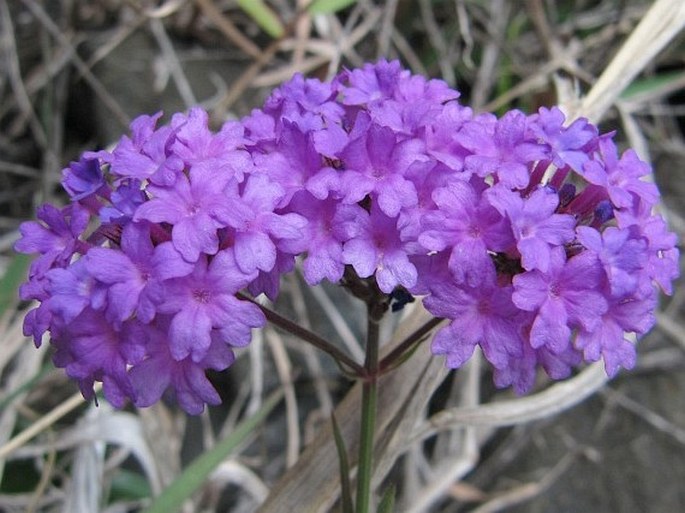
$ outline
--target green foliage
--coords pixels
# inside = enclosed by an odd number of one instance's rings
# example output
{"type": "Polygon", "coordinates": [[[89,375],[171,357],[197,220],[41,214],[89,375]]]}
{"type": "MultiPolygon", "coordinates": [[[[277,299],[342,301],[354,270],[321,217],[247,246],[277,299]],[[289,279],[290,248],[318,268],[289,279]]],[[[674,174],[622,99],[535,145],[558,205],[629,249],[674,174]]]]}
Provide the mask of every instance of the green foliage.
{"type": "Polygon", "coordinates": [[[112,480],[109,500],[112,503],[123,500],[132,500],[141,499],[146,497],[150,497],[152,493],[147,479],[139,473],[122,469],[116,473],[112,480]]]}
{"type": "Polygon", "coordinates": [[[283,393],[277,392],[268,398],[258,412],[238,425],[229,437],[221,441],[217,445],[194,460],[173,483],[172,483],[155,499],[153,503],[144,513],[172,513],[180,509],[184,501],[200,488],[210,474],[233,450],[247,439],[266,418],[280,401],[283,393]]]}
{"type": "Polygon", "coordinates": [[[341,497],[342,513],[353,513],[354,509],[351,492],[350,473],[349,464],[345,444],[336,419],[332,412],[331,417],[334,438],[338,455],[341,485],[341,497]]]}
{"type": "Polygon", "coordinates": [[[40,476],[37,472],[35,462],[30,459],[18,459],[7,462],[2,477],[2,482],[0,486],[0,493],[5,494],[14,494],[29,493],[35,490],[40,480],[40,476]]]}
{"type": "Polygon", "coordinates": [[[629,100],[637,96],[655,94],[661,91],[673,88],[675,86],[676,89],[685,79],[685,72],[677,71],[679,72],[665,72],[652,76],[636,80],[626,88],[620,96],[621,100],[629,100]]]}
{"type": "Polygon", "coordinates": [[[285,33],[285,29],[280,19],[271,8],[266,5],[263,0],[236,0],[240,7],[268,34],[274,38],[281,38],[285,33]]]}
{"type": "Polygon", "coordinates": [[[352,5],[357,2],[355,0],[315,0],[308,6],[307,10],[312,14],[333,13],[343,9],[352,5]]]}
{"type": "Polygon", "coordinates": [[[25,280],[26,274],[31,259],[28,255],[17,254],[10,262],[4,275],[0,280],[0,317],[4,314],[9,307],[17,301],[17,291],[20,284],[25,280]]]}
{"type": "Polygon", "coordinates": [[[378,508],[377,513],[393,513],[394,509],[396,490],[394,485],[390,485],[385,491],[378,508]]]}

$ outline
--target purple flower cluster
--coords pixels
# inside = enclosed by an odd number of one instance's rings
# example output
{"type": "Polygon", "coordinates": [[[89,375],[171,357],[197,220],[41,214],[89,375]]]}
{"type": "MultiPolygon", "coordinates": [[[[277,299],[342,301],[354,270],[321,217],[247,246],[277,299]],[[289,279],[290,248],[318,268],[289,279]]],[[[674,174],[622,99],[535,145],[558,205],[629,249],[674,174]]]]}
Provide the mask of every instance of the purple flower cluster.
{"type": "Polygon", "coordinates": [[[651,169],[630,150],[619,156],[612,138],[581,118],[568,125],[557,107],[528,116],[516,110],[501,116],[473,113],[444,82],[412,75],[396,62],[382,61],[342,73],[328,83],[297,76],[273,92],[263,108],[238,122],[228,122],[217,132],[210,131],[206,113],[199,109],[173,116],[167,125],[158,125],[160,115],[138,117],[113,151],[90,152],[63,171],[63,184],[72,201],[62,210],[47,204],[38,211],[38,221],[23,223],[17,251],[39,254],[21,291],[22,298],[41,302],[26,318],[25,330],[38,344],[49,330],[57,364],[78,381],[87,398],[95,381],[103,381],[105,397],[119,407],[128,399],[138,406],[151,405],[170,389],[187,412],[196,413],[220,399],[204,374],[207,369],[224,370],[234,361],[233,348],[249,343],[252,330],[266,322],[260,308],[238,296],[240,290],[277,297],[280,279],[301,258],[305,281],[313,285],[325,280],[348,284],[351,276],[372,285],[389,298],[408,293],[422,297],[430,313],[450,320],[435,336],[431,348],[456,369],[480,346],[494,369],[496,385],[524,392],[531,388],[539,366],[556,380],[568,376],[574,366],[603,358],[608,374],[633,366],[636,352],[624,333],[642,334],[653,325],[658,286],[668,294],[679,269],[676,241],[661,217],[653,213],[659,191],[646,178],[651,169]]]}

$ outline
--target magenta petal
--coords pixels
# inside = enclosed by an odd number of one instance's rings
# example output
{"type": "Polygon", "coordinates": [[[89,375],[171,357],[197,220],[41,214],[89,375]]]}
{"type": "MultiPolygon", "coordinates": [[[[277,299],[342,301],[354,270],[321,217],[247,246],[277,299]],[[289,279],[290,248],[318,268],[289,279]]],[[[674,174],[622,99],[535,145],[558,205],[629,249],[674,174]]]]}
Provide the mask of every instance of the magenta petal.
{"type": "Polygon", "coordinates": [[[353,239],[345,244],[343,250],[343,259],[346,264],[352,265],[359,276],[363,278],[369,277],[375,272],[377,264],[377,259],[376,248],[372,245],[370,241],[363,239],[353,239]]]}
{"type": "Polygon", "coordinates": [[[234,246],[236,262],[241,271],[247,274],[254,272],[258,269],[268,272],[273,268],[276,262],[276,248],[269,236],[261,232],[251,231],[252,232],[237,233],[234,246]]]}
{"type": "Polygon", "coordinates": [[[139,407],[145,407],[150,406],[159,401],[164,392],[171,382],[171,367],[172,363],[162,358],[150,358],[138,364],[131,369],[130,374],[131,383],[136,393],[135,405],[139,407]]]}
{"type": "Polygon", "coordinates": [[[108,294],[108,310],[107,308],[108,317],[119,323],[125,321],[135,312],[142,288],[142,284],[129,282],[123,282],[112,285],[109,289],[108,294]]]}
{"type": "Polygon", "coordinates": [[[211,324],[211,320],[205,311],[201,307],[193,305],[187,307],[176,314],[171,323],[169,331],[170,341],[170,351],[175,360],[179,361],[182,360],[190,355],[194,361],[199,361],[204,357],[211,342],[210,336],[211,324]]]}
{"type": "Polygon", "coordinates": [[[315,285],[326,279],[333,283],[337,282],[342,278],[344,270],[344,266],[341,247],[333,242],[325,245],[321,245],[316,253],[310,253],[303,263],[303,268],[305,280],[309,285],[315,285]]]}
{"type": "Polygon", "coordinates": [[[475,341],[465,340],[449,326],[439,330],[434,337],[431,347],[433,354],[446,356],[446,366],[453,369],[461,367],[472,355],[476,345],[475,341]]]}
{"type": "Polygon", "coordinates": [[[514,291],[512,298],[515,305],[520,308],[527,311],[534,311],[543,304],[548,295],[549,285],[540,271],[533,271],[515,276],[513,281],[514,291]]]}
{"type": "Polygon", "coordinates": [[[567,325],[567,316],[560,300],[549,300],[542,307],[539,314],[534,321],[530,336],[531,346],[536,349],[545,346],[557,354],[568,347],[570,339],[571,331],[567,325]]]}
{"type": "Polygon", "coordinates": [[[208,217],[202,216],[196,216],[196,218],[185,218],[176,224],[172,231],[172,241],[175,247],[188,262],[194,262],[198,260],[200,253],[215,254],[218,250],[218,238],[214,224],[208,217]]]}
{"type": "Polygon", "coordinates": [[[88,272],[97,279],[105,283],[115,283],[137,278],[138,273],[137,269],[126,255],[119,251],[105,248],[92,248],[84,258],[88,272]]]}
{"type": "Polygon", "coordinates": [[[194,264],[183,259],[182,255],[174,246],[172,242],[164,242],[156,247],[152,256],[151,264],[156,276],[161,280],[165,280],[171,278],[181,277],[189,275],[194,269],[194,264]]]}
{"type": "Polygon", "coordinates": [[[385,257],[382,262],[382,268],[376,272],[376,279],[381,290],[386,293],[390,293],[397,285],[401,285],[406,288],[410,289],[416,285],[417,277],[417,272],[416,268],[409,260],[406,254],[400,251],[396,251],[385,255],[385,257]]]}
{"type": "Polygon", "coordinates": [[[172,201],[166,199],[152,199],[140,205],[136,210],[134,216],[134,222],[145,219],[154,222],[162,222],[175,223],[182,219],[184,215],[183,208],[178,199],[176,201],[172,201]]]}
{"type": "Polygon", "coordinates": [[[182,375],[177,376],[176,393],[178,401],[185,411],[191,414],[196,415],[203,411],[205,404],[215,405],[220,404],[221,398],[207,378],[203,370],[195,366],[186,366],[182,375]]]}

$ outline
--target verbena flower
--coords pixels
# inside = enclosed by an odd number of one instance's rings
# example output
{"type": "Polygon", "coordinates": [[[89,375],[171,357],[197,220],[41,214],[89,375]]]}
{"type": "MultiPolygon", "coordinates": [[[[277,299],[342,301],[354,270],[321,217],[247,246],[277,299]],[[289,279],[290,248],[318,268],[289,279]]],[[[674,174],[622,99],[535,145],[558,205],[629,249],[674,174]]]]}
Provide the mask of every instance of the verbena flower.
{"type": "Polygon", "coordinates": [[[24,330],[38,345],[49,331],[57,365],[78,381],[85,396],[90,398],[94,381],[104,381],[106,397],[119,407],[129,400],[140,407],[155,403],[168,392],[191,414],[221,400],[204,373],[207,369],[224,370],[235,360],[234,349],[250,342],[251,331],[266,322],[259,308],[241,297],[244,290],[276,300],[281,277],[301,261],[305,281],[314,286],[325,279],[358,291],[372,283],[393,307],[422,295],[428,311],[449,321],[434,337],[431,349],[455,369],[465,363],[478,345],[493,366],[495,383],[523,393],[533,388],[540,367],[553,379],[566,378],[579,364],[603,359],[609,375],[635,364],[635,350],[625,333],[644,334],[653,324],[658,287],[669,294],[678,271],[677,240],[654,209],[660,195],[646,177],[651,170],[631,149],[620,156],[612,137],[582,118],[569,123],[560,108],[542,108],[536,113],[474,114],[444,82],[410,74],[397,62],[382,61],[339,73],[330,83],[297,76],[274,91],[263,108],[212,131],[207,113],[197,107],[162,124],[161,113],[137,118],[112,151],[88,152],[61,173],[70,202],[66,207],[41,206],[36,220],[22,224],[16,251],[38,254],[21,289],[22,298],[40,303],[26,315],[24,330]]]}
{"type": "Polygon", "coordinates": [[[166,288],[163,300],[157,309],[162,313],[172,315],[169,330],[169,345],[172,356],[179,361],[190,355],[194,361],[201,361],[205,356],[211,344],[212,335],[218,333],[226,344],[239,346],[246,344],[250,337],[250,328],[263,326],[265,320],[259,308],[251,303],[239,300],[234,296],[255,277],[257,273],[247,274],[242,272],[236,262],[232,249],[225,249],[211,259],[204,256],[198,261],[189,275],[168,280],[165,284],[166,288]]]}
{"type": "Polygon", "coordinates": [[[386,216],[379,206],[374,203],[369,214],[356,219],[354,231],[350,230],[351,238],[345,244],[343,250],[343,259],[346,264],[351,264],[360,278],[366,278],[374,275],[380,290],[387,294],[391,293],[398,285],[410,289],[416,285],[417,273],[415,266],[410,262],[407,252],[403,245],[397,225],[397,219],[386,216]]]}

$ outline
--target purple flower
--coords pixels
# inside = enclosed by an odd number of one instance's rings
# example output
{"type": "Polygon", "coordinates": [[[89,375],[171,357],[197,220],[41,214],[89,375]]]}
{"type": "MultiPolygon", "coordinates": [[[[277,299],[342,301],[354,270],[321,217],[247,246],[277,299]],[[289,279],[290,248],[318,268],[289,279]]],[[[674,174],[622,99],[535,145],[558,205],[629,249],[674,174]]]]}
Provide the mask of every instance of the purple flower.
{"type": "Polygon", "coordinates": [[[392,98],[369,104],[368,109],[373,121],[377,124],[391,128],[397,133],[409,136],[422,136],[421,132],[434,122],[434,118],[442,112],[444,104],[457,98],[459,94],[453,90],[442,80],[428,80],[421,76],[401,74],[392,98]]]}
{"type": "Polygon", "coordinates": [[[457,283],[464,283],[474,287],[486,279],[495,268],[489,252],[506,251],[514,242],[510,227],[499,212],[489,204],[483,196],[478,194],[472,186],[465,182],[452,182],[445,187],[434,189],[433,198],[439,210],[427,213],[422,221],[423,229],[417,240],[429,251],[450,251],[449,267],[457,283]]]}
{"type": "Polygon", "coordinates": [[[277,140],[276,127],[276,119],[272,116],[259,109],[254,109],[250,114],[241,120],[241,124],[243,125],[246,142],[246,146],[250,148],[258,146],[263,150],[267,149],[271,149],[273,144],[277,140]]]}
{"type": "Polygon", "coordinates": [[[81,258],[66,268],[59,268],[53,269],[47,273],[46,277],[49,283],[46,289],[50,297],[44,304],[48,305],[50,312],[59,319],[58,325],[64,326],[72,322],[87,306],[95,310],[103,310],[105,303],[107,290],[88,273],[86,268],[85,259],[81,258]]]}
{"type": "Polygon", "coordinates": [[[527,117],[519,111],[510,111],[495,123],[494,127],[489,123],[485,126],[476,120],[466,123],[459,135],[459,142],[473,153],[465,158],[464,164],[467,171],[482,177],[493,175],[496,180],[513,189],[524,189],[529,183],[529,164],[545,158],[547,155],[544,147],[526,138],[527,117]]]}
{"type": "Polygon", "coordinates": [[[582,358],[579,352],[570,345],[560,352],[552,351],[545,346],[535,349],[527,342],[522,345],[522,352],[519,356],[509,357],[504,368],[494,368],[493,375],[495,385],[500,388],[512,386],[516,394],[521,395],[529,392],[534,388],[538,367],[542,367],[550,378],[558,380],[566,378],[570,376],[573,368],[582,363],[582,358]]]}
{"type": "Polygon", "coordinates": [[[234,295],[256,277],[256,273],[244,274],[237,265],[232,250],[228,249],[218,253],[208,262],[206,257],[200,256],[191,274],[166,281],[165,301],[156,308],[161,313],[173,315],[169,329],[170,352],[176,360],[182,360],[190,355],[195,362],[202,361],[210,347],[213,329],[221,331],[223,341],[231,345],[244,345],[250,338],[250,328],[263,326],[265,319],[260,309],[253,304],[238,300],[234,295]]]}
{"type": "Polygon", "coordinates": [[[653,323],[658,287],[670,294],[679,269],[677,240],[653,209],[659,195],[655,186],[642,178],[651,170],[631,149],[619,157],[611,134],[599,135],[596,127],[583,118],[566,126],[562,110],[542,108],[531,117],[514,110],[503,115],[477,114],[457,101],[459,94],[442,81],[411,74],[396,61],[383,61],[343,72],[328,83],[298,75],[273,92],[262,109],[213,131],[206,112],[196,107],[160,125],[161,113],[138,117],[112,151],[88,152],[64,170],[62,182],[71,203],[62,209],[47,205],[38,210],[37,221],[21,224],[17,251],[38,254],[20,291],[22,299],[40,303],[26,314],[23,331],[39,345],[46,332],[55,348],[55,363],[78,381],[84,395],[91,398],[94,381],[103,381],[107,398],[119,407],[128,399],[138,406],[150,406],[168,392],[187,411],[194,414],[221,400],[205,374],[208,369],[225,370],[235,359],[232,349],[250,342],[251,330],[266,323],[260,307],[240,295],[242,289],[277,300],[281,278],[300,262],[308,285],[327,279],[362,297],[361,288],[376,284],[367,300],[395,308],[420,295],[429,311],[450,321],[435,336],[431,349],[459,368],[479,345],[494,368],[495,383],[522,393],[533,388],[539,367],[553,379],[564,379],[582,362],[603,358],[609,375],[634,363],[635,352],[623,333],[643,334],[653,323]]]}
{"type": "Polygon", "coordinates": [[[62,186],[69,194],[73,201],[77,201],[82,200],[96,193],[105,187],[106,184],[97,153],[90,152],[83,155],[79,161],[73,162],[66,168],[62,172],[62,186]]]}
{"type": "Polygon", "coordinates": [[[102,207],[99,212],[100,219],[102,223],[114,223],[123,225],[131,221],[138,207],[146,201],[146,197],[142,189],[142,181],[135,179],[126,179],[119,182],[118,187],[111,193],[110,198],[111,205],[102,207]]]}
{"type": "Polygon", "coordinates": [[[504,367],[500,368],[495,367],[493,371],[493,378],[495,385],[499,388],[513,387],[515,393],[521,395],[527,393],[533,388],[539,362],[536,352],[529,344],[522,344],[522,352],[520,356],[509,358],[504,367]]]}
{"type": "Polygon", "coordinates": [[[403,176],[412,164],[423,161],[427,158],[423,152],[423,144],[416,140],[399,141],[391,129],[374,124],[365,116],[360,113],[352,134],[362,132],[359,136],[353,139],[341,153],[341,159],[346,163],[346,169],[342,176],[340,191],[344,197],[343,201],[348,204],[360,202],[369,193],[378,203],[382,211],[387,215],[393,217],[397,216],[401,209],[414,207],[417,203],[417,194],[413,183],[403,176]]]}
{"type": "Polygon", "coordinates": [[[107,318],[117,326],[135,313],[137,319],[144,323],[148,323],[155,317],[156,305],[161,303],[164,297],[163,281],[171,278],[185,276],[191,273],[194,266],[183,259],[170,242],[166,242],[154,247],[151,240],[149,227],[144,224],[131,223],[124,228],[122,236],[120,249],[100,248],[92,248],[84,258],[89,273],[101,282],[108,285],[107,294],[107,318]]]}
{"type": "Polygon", "coordinates": [[[208,128],[209,118],[207,112],[197,107],[189,110],[188,114],[173,114],[170,126],[174,129],[170,150],[188,166],[216,159],[221,162],[223,156],[233,156],[233,151],[243,144],[242,125],[235,123],[227,123],[217,135],[208,128]]]}
{"type": "Polygon", "coordinates": [[[651,291],[653,280],[665,294],[672,294],[672,282],[680,275],[679,258],[679,251],[677,247],[677,238],[675,234],[669,231],[664,219],[658,215],[651,215],[651,208],[643,203],[634,210],[618,211],[616,215],[619,227],[624,229],[628,229],[633,233],[633,237],[642,237],[647,243],[647,259],[644,265],[645,272],[639,274],[640,287],[651,291]]]}
{"type": "MultiPolygon", "coordinates": [[[[462,172],[465,158],[472,153],[461,145],[459,133],[462,129],[473,117],[473,112],[470,108],[451,102],[444,106],[441,112],[435,116],[434,122],[426,127],[424,136],[427,146],[427,154],[454,172],[462,172]]],[[[470,176],[464,173],[466,179],[470,176]]]]}
{"type": "Polygon", "coordinates": [[[183,169],[184,163],[181,158],[169,152],[169,146],[173,143],[175,134],[173,128],[169,126],[164,126],[157,129],[156,124],[162,114],[161,112],[153,116],[142,115],[137,118],[131,124],[131,137],[125,136],[120,140],[109,158],[112,173],[120,177],[134,178],[143,181],[148,179],[156,184],[165,185],[173,184],[183,169]]]}
{"type": "Polygon", "coordinates": [[[547,108],[541,107],[536,115],[531,117],[528,128],[540,141],[549,145],[552,157],[552,164],[558,168],[569,166],[575,171],[581,173],[584,165],[590,158],[586,147],[597,138],[597,128],[589,123],[587,119],[581,118],[576,120],[567,127],[564,127],[565,115],[558,107],[547,108]]]}
{"type": "Polygon", "coordinates": [[[416,284],[417,276],[416,268],[410,261],[401,241],[397,227],[397,219],[386,216],[374,203],[369,215],[357,220],[356,233],[345,243],[343,251],[343,259],[345,263],[353,266],[359,277],[365,278],[375,274],[375,278],[381,291],[389,294],[398,284],[410,289],[416,284]]]}
{"type": "Polygon", "coordinates": [[[551,253],[554,247],[572,241],[574,236],[575,219],[570,215],[554,213],[559,203],[558,195],[548,188],[542,187],[535,190],[528,198],[524,199],[517,193],[502,187],[494,187],[488,191],[488,198],[491,204],[510,220],[517,248],[521,255],[521,262],[524,269],[529,270],[538,269],[545,273],[550,265],[551,253]]]}
{"type": "Polygon", "coordinates": [[[594,331],[580,330],[575,340],[575,346],[583,352],[583,356],[586,361],[597,361],[601,356],[605,363],[606,372],[611,378],[615,375],[620,367],[630,369],[634,366],[636,358],[635,348],[632,342],[625,337],[626,332],[633,332],[639,334],[643,334],[651,328],[655,321],[653,313],[656,303],[654,295],[643,298],[626,299],[619,300],[615,299],[610,301],[608,308],[602,315],[601,322],[594,331]]]}
{"type": "Polygon", "coordinates": [[[269,272],[259,271],[258,276],[251,282],[247,286],[248,291],[255,297],[261,294],[265,294],[270,300],[274,301],[277,299],[280,289],[280,282],[282,277],[293,270],[295,266],[295,258],[294,254],[299,252],[288,253],[281,251],[277,251],[275,265],[269,272]]]}
{"type": "Polygon", "coordinates": [[[305,131],[322,129],[328,123],[339,121],[344,112],[343,108],[335,99],[336,91],[331,83],[325,83],[315,79],[306,79],[302,74],[295,74],[291,80],[272,92],[271,96],[267,99],[264,110],[278,120],[290,122],[295,124],[305,131]]]}
{"type": "Polygon", "coordinates": [[[217,405],[221,402],[220,397],[205,375],[205,369],[221,371],[229,367],[235,359],[233,352],[227,345],[213,339],[203,359],[196,363],[190,356],[178,361],[171,354],[166,333],[168,321],[161,323],[163,329],[150,330],[146,347],[147,356],[130,370],[130,378],[135,404],[139,407],[146,407],[158,402],[166,390],[170,389],[182,408],[190,414],[200,414],[204,409],[205,404],[217,405]]]}
{"type": "Polygon", "coordinates": [[[300,240],[307,220],[299,214],[293,213],[278,214],[274,212],[286,193],[281,186],[264,175],[253,175],[247,181],[242,196],[233,202],[233,208],[239,208],[242,212],[242,218],[240,223],[233,224],[235,231],[233,246],[236,262],[243,273],[250,274],[257,270],[268,272],[275,266],[277,257],[277,246],[280,240],[300,240]]]}
{"type": "Polygon", "coordinates": [[[407,76],[408,72],[402,69],[399,61],[391,61],[381,60],[375,64],[366,64],[360,69],[349,70],[342,73],[340,81],[346,84],[339,87],[343,98],[341,102],[345,105],[357,105],[372,104],[381,100],[391,98],[402,76],[407,76]]]}
{"type": "Polygon", "coordinates": [[[648,164],[640,160],[634,150],[627,150],[619,160],[616,147],[611,139],[605,137],[599,139],[599,144],[602,160],[591,160],[584,165],[582,175],[591,183],[606,188],[609,197],[614,205],[619,208],[629,208],[633,206],[634,198],[638,198],[651,207],[658,201],[659,193],[654,183],[640,180],[641,177],[650,174],[651,170],[648,164]]]}
{"type": "Polygon", "coordinates": [[[73,320],[59,337],[51,339],[56,349],[54,360],[56,366],[65,368],[68,375],[78,381],[82,394],[88,399],[93,397],[93,385],[96,380],[104,383],[103,391],[106,399],[117,407],[123,407],[127,397],[133,397],[133,391],[127,371],[127,366],[135,364],[142,360],[145,353],[145,330],[135,321],[124,324],[120,330],[113,329],[101,312],[87,308],[73,320]]]}
{"type": "Polygon", "coordinates": [[[34,266],[41,265],[46,269],[54,265],[62,267],[67,265],[76,252],[85,252],[87,245],[78,239],[85,232],[89,218],[88,211],[75,202],[59,210],[48,203],[38,208],[36,217],[45,224],[33,221],[24,222],[20,226],[21,237],[14,245],[15,250],[22,253],[40,253],[40,257],[34,266]]]}
{"type": "Polygon", "coordinates": [[[463,287],[448,283],[440,284],[433,288],[431,295],[424,300],[424,305],[432,314],[450,319],[450,324],[439,331],[433,339],[432,348],[433,353],[447,356],[446,365],[451,368],[458,368],[470,358],[476,345],[480,345],[488,361],[496,368],[506,368],[510,359],[520,357],[522,353],[522,320],[527,316],[512,303],[512,288],[497,286],[493,272],[479,287],[463,287]]]}
{"type": "Polygon", "coordinates": [[[601,234],[593,228],[585,226],[579,226],[576,231],[578,241],[588,249],[590,253],[595,255],[602,266],[610,285],[612,295],[619,297],[634,292],[638,284],[639,269],[643,266],[646,253],[646,245],[644,240],[630,238],[630,230],[613,227],[606,228],[601,234]]]}
{"type": "Polygon", "coordinates": [[[293,123],[285,120],[281,135],[276,146],[269,153],[255,153],[255,167],[283,188],[285,193],[282,199],[283,204],[287,204],[293,196],[304,188],[319,199],[326,199],[331,191],[337,191],[340,186],[340,177],[338,172],[330,166],[324,165],[322,156],[316,149],[315,135],[325,133],[321,131],[315,133],[302,131],[300,127],[293,123]]]}
{"type": "Polygon", "coordinates": [[[323,279],[327,279],[333,283],[337,282],[342,278],[344,270],[343,251],[343,242],[350,239],[349,226],[355,227],[367,214],[362,208],[356,205],[343,205],[331,198],[324,200],[318,200],[305,190],[294,196],[288,208],[307,219],[307,224],[304,228],[301,241],[293,240],[284,241],[282,245],[285,251],[295,254],[302,252],[306,255],[303,264],[304,277],[308,284],[313,285],[320,283],[323,279]]]}
{"type": "Polygon", "coordinates": [[[231,174],[216,172],[208,168],[197,166],[191,169],[189,178],[182,174],[172,187],[164,187],[151,185],[146,188],[152,198],[137,208],[133,221],[147,220],[156,223],[165,222],[173,225],[172,232],[172,241],[175,247],[188,262],[196,262],[201,254],[215,254],[219,248],[218,229],[231,225],[237,225],[246,219],[249,213],[237,208],[240,204],[230,199],[237,199],[237,184],[231,174]]]}
{"type": "Polygon", "coordinates": [[[43,301],[39,306],[28,311],[24,319],[22,330],[24,336],[32,338],[36,347],[40,347],[42,344],[42,337],[50,328],[53,332],[57,333],[56,329],[52,327],[52,315],[49,308],[49,303],[43,301]]]}
{"type": "Polygon", "coordinates": [[[580,327],[588,331],[595,330],[601,321],[601,316],[607,309],[606,299],[597,289],[601,284],[601,268],[593,255],[581,254],[573,257],[567,261],[562,248],[556,248],[550,252],[549,266],[547,272],[536,270],[517,275],[513,278],[514,292],[512,296],[513,303],[522,310],[534,312],[535,316],[530,335],[530,341],[533,348],[547,347],[555,353],[560,353],[568,348],[572,329],[580,327]]]}

